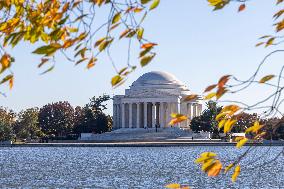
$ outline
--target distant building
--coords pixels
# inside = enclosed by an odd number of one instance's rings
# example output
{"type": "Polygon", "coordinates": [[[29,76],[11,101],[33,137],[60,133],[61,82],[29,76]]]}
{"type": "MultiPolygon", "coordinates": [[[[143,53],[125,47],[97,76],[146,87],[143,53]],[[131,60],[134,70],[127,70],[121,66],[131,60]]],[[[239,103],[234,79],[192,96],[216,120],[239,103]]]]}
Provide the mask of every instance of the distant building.
{"type": "Polygon", "coordinates": [[[198,100],[183,102],[183,98],[188,95],[192,94],[188,88],[172,74],[164,72],[158,72],[156,71],[147,73],[138,78],[130,87],[131,88],[125,90],[125,95],[116,95],[113,99],[113,129],[126,128],[156,128],[154,127],[162,128],[169,127],[168,124],[171,119],[170,113],[180,113],[188,116],[189,120],[183,122],[178,125],[180,127],[188,127],[189,123],[192,118],[201,114],[202,106],[198,100]]]}

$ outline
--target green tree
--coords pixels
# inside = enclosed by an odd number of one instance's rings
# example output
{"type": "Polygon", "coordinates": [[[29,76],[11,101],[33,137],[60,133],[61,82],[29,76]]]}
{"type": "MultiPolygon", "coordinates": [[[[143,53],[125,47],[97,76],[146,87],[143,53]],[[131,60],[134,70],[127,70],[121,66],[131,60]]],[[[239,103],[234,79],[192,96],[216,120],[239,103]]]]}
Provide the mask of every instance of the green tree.
{"type": "Polygon", "coordinates": [[[12,127],[15,121],[15,115],[16,115],[12,110],[8,110],[7,108],[0,107],[0,141],[2,141],[11,140],[13,136],[13,129],[12,127]]]}
{"type": "Polygon", "coordinates": [[[39,110],[38,108],[30,108],[20,112],[17,117],[18,117],[16,122],[14,125],[14,131],[17,138],[27,139],[28,138],[33,139],[38,138],[43,136],[43,132],[41,130],[39,126],[38,118],[39,110]]]}
{"type": "Polygon", "coordinates": [[[201,115],[196,117],[192,119],[190,126],[193,131],[197,132],[201,131],[205,131],[213,133],[213,138],[217,138],[221,137],[219,135],[218,121],[215,120],[216,114],[217,116],[220,112],[222,108],[223,107],[219,107],[215,101],[210,101],[206,103],[207,109],[204,110],[201,115]]]}
{"type": "Polygon", "coordinates": [[[109,131],[111,131],[112,125],[112,121],[111,117],[107,115],[102,111],[106,109],[106,105],[105,103],[110,99],[109,95],[102,95],[104,96],[95,97],[95,96],[91,98],[89,103],[85,105],[86,106],[82,108],[78,106],[75,110],[75,123],[74,130],[77,134],[84,133],[91,133],[89,132],[97,133],[101,133],[109,131]]]}
{"type": "Polygon", "coordinates": [[[66,135],[71,133],[73,128],[74,122],[74,111],[73,107],[67,102],[66,101],[62,102],[58,102],[50,104],[48,104],[44,106],[40,109],[38,118],[39,120],[39,126],[44,133],[48,135],[62,136],[66,136],[66,135]]]}

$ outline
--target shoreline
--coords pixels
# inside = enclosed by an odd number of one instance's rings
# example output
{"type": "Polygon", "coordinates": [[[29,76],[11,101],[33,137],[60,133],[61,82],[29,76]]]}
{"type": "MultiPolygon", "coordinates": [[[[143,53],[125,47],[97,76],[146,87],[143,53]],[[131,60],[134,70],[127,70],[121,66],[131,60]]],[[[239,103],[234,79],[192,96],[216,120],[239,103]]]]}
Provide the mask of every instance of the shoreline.
{"type": "MultiPolygon", "coordinates": [[[[234,146],[237,144],[234,142],[167,142],[169,141],[161,142],[147,142],[143,141],[145,142],[101,142],[75,143],[37,143],[15,144],[10,144],[0,145],[0,149],[2,147],[182,147],[191,146],[189,147],[198,146],[234,146]]],[[[248,143],[244,146],[284,146],[284,142],[278,142],[276,143],[248,143]]]]}

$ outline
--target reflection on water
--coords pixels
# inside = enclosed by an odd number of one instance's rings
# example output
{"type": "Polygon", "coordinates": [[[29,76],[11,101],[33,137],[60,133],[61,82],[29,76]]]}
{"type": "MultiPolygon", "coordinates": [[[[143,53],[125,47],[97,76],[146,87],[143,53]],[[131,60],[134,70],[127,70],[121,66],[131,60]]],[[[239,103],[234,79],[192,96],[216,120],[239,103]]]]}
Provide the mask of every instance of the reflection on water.
{"type": "Polygon", "coordinates": [[[205,174],[201,172],[199,167],[193,163],[194,159],[202,152],[207,151],[216,151],[224,160],[229,160],[237,156],[241,152],[232,147],[198,147],[141,147],[137,148],[127,147],[107,148],[109,147],[91,148],[84,147],[56,148],[51,147],[41,148],[0,148],[0,184],[1,188],[121,188],[125,189],[130,188],[163,188],[166,184],[174,182],[181,183],[187,183],[194,188],[284,188],[284,160],[283,156],[262,168],[263,161],[269,161],[282,150],[282,147],[257,147],[243,160],[243,170],[237,182],[232,184],[228,175],[215,178],[208,178],[205,174]]]}

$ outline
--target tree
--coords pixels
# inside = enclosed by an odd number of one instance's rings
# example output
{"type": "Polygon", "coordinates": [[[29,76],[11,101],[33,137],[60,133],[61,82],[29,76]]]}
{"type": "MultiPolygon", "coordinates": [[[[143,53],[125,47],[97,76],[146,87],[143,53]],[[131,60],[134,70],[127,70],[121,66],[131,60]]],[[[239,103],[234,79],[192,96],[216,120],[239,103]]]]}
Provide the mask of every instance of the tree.
{"type": "Polygon", "coordinates": [[[203,131],[212,132],[213,134],[213,138],[219,138],[219,132],[218,123],[215,119],[216,115],[218,115],[220,112],[222,108],[222,107],[217,106],[217,103],[213,101],[210,101],[206,103],[207,109],[203,111],[201,115],[196,117],[192,119],[190,126],[192,130],[196,132],[203,131]]]}
{"type": "Polygon", "coordinates": [[[270,118],[262,120],[262,122],[264,126],[263,130],[265,131],[264,139],[269,140],[273,140],[284,139],[284,125],[283,123],[284,117],[283,117],[280,119],[276,117],[272,117],[274,118],[270,118]]]}
{"type": "Polygon", "coordinates": [[[18,118],[13,128],[17,138],[20,138],[25,139],[30,138],[32,139],[42,137],[43,134],[39,126],[38,118],[39,110],[38,108],[30,108],[22,111],[18,114],[18,118]]]}
{"type": "Polygon", "coordinates": [[[259,119],[257,114],[256,113],[250,114],[243,112],[239,114],[237,120],[236,124],[234,126],[231,131],[235,133],[238,133],[245,132],[247,128],[248,128],[253,125],[255,121],[259,119]]]}
{"type": "Polygon", "coordinates": [[[40,109],[38,118],[39,120],[39,126],[45,134],[50,135],[61,136],[65,136],[70,133],[72,132],[74,119],[74,111],[73,107],[67,102],[65,101],[63,102],[58,102],[50,104],[48,104],[44,106],[40,109]]]}
{"type": "Polygon", "coordinates": [[[101,133],[106,132],[111,130],[112,122],[112,120],[110,116],[108,116],[102,111],[106,109],[106,107],[105,102],[109,100],[111,98],[107,95],[102,95],[104,96],[95,97],[95,96],[91,98],[89,103],[85,105],[84,109],[80,107],[76,107],[75,112],[75,123],[74,130],[77,134],[84,133],[91,133],[89,132],[97,133],[101,133]]]}
{"type": "Polygon", "coordinates": [[[12,110],[8,110],[7,108],[0,107],[0,141],[4,141],[11,140],[13,136],[12,127],[15,121],[15,114],[12,110]]]}

